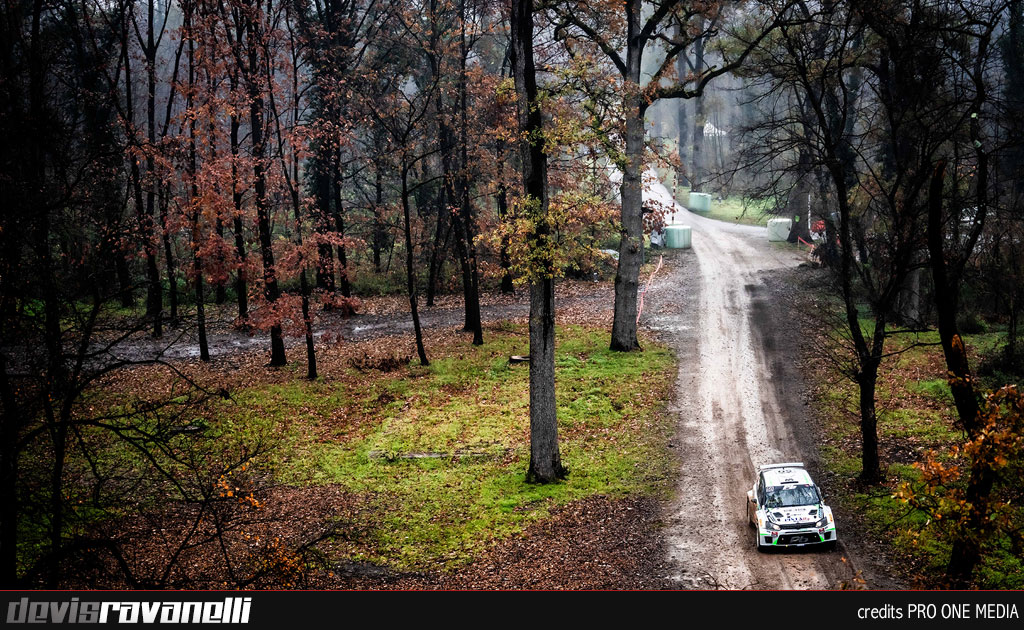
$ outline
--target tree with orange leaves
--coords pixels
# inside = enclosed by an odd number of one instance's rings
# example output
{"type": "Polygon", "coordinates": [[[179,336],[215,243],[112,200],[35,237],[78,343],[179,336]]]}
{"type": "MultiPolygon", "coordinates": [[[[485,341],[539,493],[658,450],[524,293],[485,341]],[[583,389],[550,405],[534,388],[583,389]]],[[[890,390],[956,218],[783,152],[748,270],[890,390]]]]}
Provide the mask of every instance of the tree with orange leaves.
{"type": "MultiPolygon", "coordinates": [[[[939,529],[953,545],[948,578],[950,586],[963,588],[969,585],[971,572],[984,553],[997,545],[1007,543],[1019,555],[1024,546],[1024,513],[1019,502],[1020,490],[1024,485],[1024,396],[1016,386],[1009,385],[984,396],[976,417],[976,427],[963,445],[954,446],[946,453],[931,453],[925,461],[916,465],[921,474],[918,483],[906,483],[896,492],[896,497],[928,515],[930,519],[928,527],[939,529]],[[957,570],[964,552],[957,549],[964,549],[975,558],[964,574],[957,570]],[[980,494],[976,488],[982,482],[988,487],[986,492],[980,494]]],[[[951,386],[956,386],[956,377],[951,377],[951,386]]]]}

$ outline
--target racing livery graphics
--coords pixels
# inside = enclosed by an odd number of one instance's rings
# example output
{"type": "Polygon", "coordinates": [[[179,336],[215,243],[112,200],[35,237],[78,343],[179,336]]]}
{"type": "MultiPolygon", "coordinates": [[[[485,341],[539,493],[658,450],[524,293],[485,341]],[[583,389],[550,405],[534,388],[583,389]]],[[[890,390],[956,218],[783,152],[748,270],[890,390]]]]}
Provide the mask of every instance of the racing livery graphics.
{"type": "Polygon", "coordinates": [[[758,551],[776,547],[800,546],[820,544],[829,548],[834,547],[837,540],[836,525],[830,508],[824,504],[820,491],[810,478],[802,463],[779,463],[759,467],[753,489],[748,491],[746,513],[749,522],[755,530],[755,546],[758,551]]]}

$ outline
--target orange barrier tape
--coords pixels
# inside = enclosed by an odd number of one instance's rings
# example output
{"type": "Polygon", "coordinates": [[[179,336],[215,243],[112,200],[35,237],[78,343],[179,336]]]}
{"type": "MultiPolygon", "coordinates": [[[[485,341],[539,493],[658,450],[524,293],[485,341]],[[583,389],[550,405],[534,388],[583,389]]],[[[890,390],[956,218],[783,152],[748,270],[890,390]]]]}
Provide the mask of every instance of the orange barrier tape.
{"type": "Polygon", "coordinates": [[[644,304],[644,297],[653,280],[656,273],[662,268],[663,260],[663,256],[661,256],[656,267],[652,272],[646,284],[641,292],[638,308],[637,323],[639,323],[640,316],[641,316],[644,304]]]}

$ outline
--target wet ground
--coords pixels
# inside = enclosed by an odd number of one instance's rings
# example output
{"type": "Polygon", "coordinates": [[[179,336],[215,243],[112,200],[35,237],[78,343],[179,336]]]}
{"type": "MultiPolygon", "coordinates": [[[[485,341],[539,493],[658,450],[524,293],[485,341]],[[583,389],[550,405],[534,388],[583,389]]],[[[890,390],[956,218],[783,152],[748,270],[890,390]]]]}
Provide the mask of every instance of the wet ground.
{"type": "MultiPolygon", "coordinates": [[[[855,586],[859,576],[868,588],[897,588],[877,559],[882,557],[847,520],[838,519],[839,546],[834,552],[812,548],[772,553],[757,553],[746,517],[746,497],[757,465],[780,461],[803,461],[826,489],[818,470],[817,429],[804,407],[804,385],[798,364],[800,331],[783,302],[789,276],[806,257],[801,251],[768,242],[765,228],[729,224],[702,218],[679,207],[669,221],[692,226],[693,249],[671,250],[647,294],[641,324],[675,349],[679,362],[675,396],[669,410],[677,419],[678,433],[673,446],[681,465],[676,496],[663,510],[661,533],[652,525],[641,549],[665,549],[663,562],[652,558],[626,572],[648,574],[654,581],[582,583],[565,581],[564,588],[633,588],[828,589],[855,586]]],[[[352,341],[409,338],[413,330],[405,302],[385,305],[370,304],[366,314],[348,317],[326,312],[317,321],[316,336],[352,341]]],[[[559,323],[609,323],[612,297],[610,283],[560,282],[557,302],[559,323]]],[[[155,340],[140,335],[122,346],[127,358],[140,359],[157,355],[186,361],[197,356],[196,339],[184,334],[155,340]]],[[[211,354],[216,358],[237,353],[268,352],[270,342],[266,333],[251,335],[222,326],[210,335],[211,354]]],[[[524,297],[484,296],[482,315],[486,326],[509,320],[525,321],[529,308],[524,297]]],[[[421,310],[424,329],[459,331],[463,315],[461,300],[455,297],[421,310]]],[[[637,550],[621,538],[607,549],[632,557],[637,550]]],[[[670,204],[669,193],[656,184],[653,194],[670,204]]],[[[539,583],[529,581],[505,588],[537,588],[539,583]]],[[[288,346],[301,345],[302,337],[290,337],[288,346]]]]}
{"type": "MultiPolygon", "coordinates": [[[[642,323],[675,348],[679,361],[676,398],[671,409],[679,423],[677,447],[682,464],[677,495],[666,516],[667,552],[672,578],[680,588],[831,589],[851,586],[861,563],[844,541],[843,522],[838,522],[839,547],[832,552],[811,547],[782,552],[760,553],[754,549],[754,532],[746,518],[746,492],[752,487],[756,466],[782,461],[804,461],[814,476],[817,472],[816,431],[804,408],[795,323],[786,321],[785,311],[765,281],[771,276],[788,273],[807,258],[801,251],[768,242],[766,228],[735,225],[706,219],[679,207],[668,222],[692,226],[692,249],[672,251],[665,271],[651,284],[642,323]]],[[[668,192],[657,187],[653,193],[669,202],[668,192]]],[[[867,587],[881,588],[867,577],[867,587]]]]}

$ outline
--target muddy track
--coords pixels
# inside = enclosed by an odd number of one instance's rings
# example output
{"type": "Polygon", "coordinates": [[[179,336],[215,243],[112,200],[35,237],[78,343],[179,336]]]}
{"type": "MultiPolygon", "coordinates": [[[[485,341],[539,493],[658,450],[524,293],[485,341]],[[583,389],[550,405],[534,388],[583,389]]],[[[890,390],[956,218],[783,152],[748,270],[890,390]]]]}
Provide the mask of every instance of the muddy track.
{"type": "MultiPolygon", "coordinates": [[[[758,553],[753,546],[754,530],[746,524],[746,496],[758,465],[780,461],[803,461],[816,474],[817,456],[814,431],[807,418],[800,395],[800,376],[795,363],[797,354],[764,281],[765,275],[797,266],[804,255],[787,248],[773,247],[764,228],[728,224],[697,216],[679,207],[670,221],[692,226],[693,249],[674,254],[666,274],[656,279],[647,296],[650,305],[641,322],[675,347],[679,361],[676,396],[671,409],[679,423],[677,446],[682,464],[677,495],[667,514],[667,547],[672,576],[681,588],[831,589],[852,578],[851,562],[844,562],[845,546],[830,552],[811,548],[779,553],[758,553]]],[[[652,193],[667,201],[668,192],[658,187],[652,193]]],[[[839,523],[838,536],[843,537],[843,523],[839,523]]]]}

